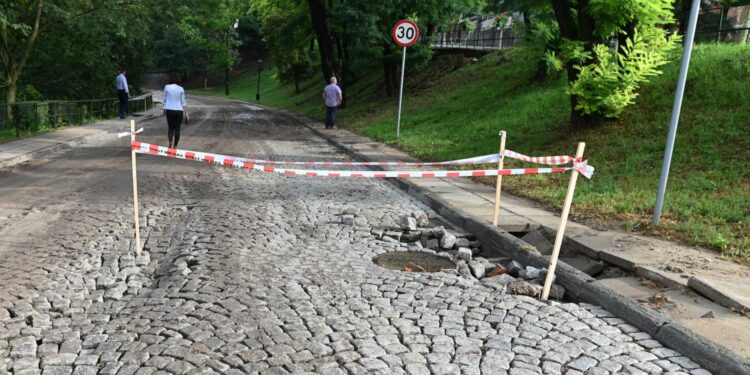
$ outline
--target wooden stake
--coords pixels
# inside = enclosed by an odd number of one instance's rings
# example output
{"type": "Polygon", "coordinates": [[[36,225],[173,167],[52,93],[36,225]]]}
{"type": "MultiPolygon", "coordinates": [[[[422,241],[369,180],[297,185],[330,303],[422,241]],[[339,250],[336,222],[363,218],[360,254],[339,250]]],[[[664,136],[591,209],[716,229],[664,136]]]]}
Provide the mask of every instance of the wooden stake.
{"type": "MultiPolygon", "coordinates": [[[[498,174],[496,184],[495,201],[493,221],[493,226],[498,225],[500,206],[501,189],[502,181],[502,175],[498,174]]],[[[499,170],[503,169],[504,163],[504,155],[506,139],[506,132],[502,130],[499,134],[501,139],[500,142],[498,169],[499,170]]]]}
{"type": "MultiPolygon", "coordinates": [[[[136,154],[135,150],[132,150],[132,145],[131,148],[132,174],[133,190],[134,218],[135,228],[136,252],[136,256],[140,256],[141,254],[140,228],[139,221],[139,207],[138,202],[137,183],[136,160],[136,154]]],[[[131,146],[135,139],[135,121],[131,119],[130,123],[131,135],[131,146]]]]}
{"type": "MultiPolygon", "coordinates": [[[[579,172],[574,169],[572,172],[561,216],[560,223],[557,233],[547,273],[542,295],[542,299],[547,300],[549,296],[549,294],[554,277],[554,275],[564,234],[573,197],[577,179],[579,172]]],[[[575,157],[577,161],[582,159],[585,147],[585,143],[581,142],[578,145],[575,157]]]]}

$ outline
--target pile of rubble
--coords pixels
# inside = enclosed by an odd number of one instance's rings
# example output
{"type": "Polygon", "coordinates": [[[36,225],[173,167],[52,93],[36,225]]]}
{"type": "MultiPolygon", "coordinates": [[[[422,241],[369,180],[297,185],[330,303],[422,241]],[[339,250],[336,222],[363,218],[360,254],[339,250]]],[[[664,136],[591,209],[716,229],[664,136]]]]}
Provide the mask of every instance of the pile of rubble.
{"type": "Polygon", "coordinates": [[[401,242],[406,244],[409,251],[422,251],[445,252],[456,251],[459,257],[463,259],[470,260],[472,256],[480,252],[481,245],[471,234],[452,231],[447,230],[442,226],[429,227],[430,223],[427,214],[420,212],[415,212],[410,215],[401,217],[401,227],[385,229],[383,228],[372,228],[371,232],[377,239],[388,242],[401,242]]]}
{"type": "MultiPolygon", "coordinates": [[[[381,241],[406,244],[408,251],[430,252],[439,256],[448,257],[457,264],[456,272],[462,276],[476,279],[486,285],[505,292],[536,297],[541,295],[546,275],[546,269],[529,266],[524,267],[518,262],[509,258],[501,258],[483,257],[481,245],[472,234],[459,232],[447,229],[439,225],[432,227],[428,216],[422,212],[415,212],[400,217],[400,228],[371,228],[370,233],[381,241]]],[[[553,285],[550,292],[550,298],[561,300],[565,292],[564,288],[558,285],[553,285]]],[[[356,213],[346,212],[341,216],[341,223],[348,225],[354,225],[356,213]]],[[[422,272],[421,266],[409,264],[402,270],[412,272],[422,272]]]]}

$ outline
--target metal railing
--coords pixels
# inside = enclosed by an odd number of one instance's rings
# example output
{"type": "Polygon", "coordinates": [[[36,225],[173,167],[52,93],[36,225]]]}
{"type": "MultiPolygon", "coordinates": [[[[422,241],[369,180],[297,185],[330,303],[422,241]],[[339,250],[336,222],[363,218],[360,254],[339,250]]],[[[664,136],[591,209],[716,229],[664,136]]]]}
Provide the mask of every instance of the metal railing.
{"type": "Polygon", "coordinates": [[[750,42],[750,5],[740,5],[736,6],[727,6],[707,8],[702,8],[699,14],[698,25],[696,32],[696,41],[701,43],[712,42],[738,43],[742,44],[750,42]]]}
{"type": "Polygon", "coordinates": [[[494,50],[514,47],[519,40],[513,36],[511,28],[490,27],[486,28],[479,28],[472,30],[466,30],[457,26],[448,31],[438,32],[430,37],[426,36],[422,38],[422,43],[428,43],[431,48],[440,49],[461,49],[484,50],[494,50]]]}
{"type": "MultiPolygon", "coordinates": [[[[46,130],[63,126],[78,125],[95,122],[96,120],[116,117],[119,112],[119,102],[117,98],[107,98],[103,99],[68,101],[42,101],[32,102],[0,103],[0,130],[7,129],[15,129],[15,134],[17,138],[24,134],[34,134],[46,130]]],[[[128,114],[147,110],[153,108],[153,98],[151,93],[136,97],[130,98],[128,102],[128,114]]]]}

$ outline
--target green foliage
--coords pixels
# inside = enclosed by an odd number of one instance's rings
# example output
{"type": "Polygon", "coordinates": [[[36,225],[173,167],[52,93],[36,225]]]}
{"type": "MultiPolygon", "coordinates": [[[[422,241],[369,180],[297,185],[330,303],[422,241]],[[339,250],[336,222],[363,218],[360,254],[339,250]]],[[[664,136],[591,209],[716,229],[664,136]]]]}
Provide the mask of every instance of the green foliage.
{"type": "MultiPolygon", "coordinates": [[[[114,0],[14,0],[4,4],[0,17],[0,37],[5,48],[0,48],[0,71],[6,92],[10,92],[18,88],[33,87],[35,93],[24,89],[18,90],[18,98],[23,100],[40,99],[86,99],[114,96],[113,81],[119,67],[128,67],[130,82],[137,82],[150,60],[148,52],[145,48],[151,25],[148,15],[150,9],[148,2],[125,2],[114,0]],[[41,6],[37,27],[36,10],[41,6]]],[[[6,101],[14,101],[9,96],[6,101]]]]}
{"type": "MultiPolygon", "coordinates": [[[[341,77],[340,83],[346,85],[367,74],[374,60],[382,64],[387,77],[394,78],[401,59],[401,49],[391,40],[391,29],[399,19],[408,18],[417,21],[423,36],[435,31],[440,25],[454,21],[459,15],[473,12],[484,7],[484,0],[386,0],[382,1],[360,0],[337,0],[325,2],[325,21],[335,52],[331,59],[335,60],[333,70],[341,77]]],[[[312,29],[309,6],[306,1],[270,0],[253,1],[253,8],[262,24],[262,35],[277,68],[279,76],[283,81],[298,80],[301,72],[307,74],[314,63],[320,60],[317,41],[312,39],[315,34],[312,29]]],[[[416,44],[408,49],[410,68],[426,65],[432,55],[432,50],[423,45],[416,44]]]]}
{"type": "Polygon", "coordinates": [[[149,8],[143,4],[133,4],[121,5],[116,0],[96,1],[45,1],[45,16],[41,34],[22,78],[23,83],[30,84],[40,92],[44,99],[90,99],[106,97],[114,97],[114,78],[120,68],[128,68],[128,80],[134,90],[138,81],[148,68],[151,56],[145,48],[151,26],[148,17],[149,8]]]}
{"type": "Polygon", "coordinates": [[[279,78],[284,82],[293,82],[298,85],[300,79],[309,76],[313,68],[313,61],[315,57],[315,50],[309,47],[314,43],[313,32],[309,18],[309,10],[305,2],[293,2],[282,0],[267,0],[262,2],[258,2],[253,5],[253,10],[258,13],[261,26],[260,30],[269,52],[278,71],[279,78]]]}
{"type": "MultiPolygon", "coordinates": [[[[648,36],[636,30],[632,39],[626,39],[626,46],[621,46],[619,53],[614,53],[607,45],[599,44],[594,47],[594,63],[574,66],[579,71],[578,79],[570,84],[568,92],[572,95],[576,95],[579,100],[576,108],[586,114],[601,114],[612,119],[620,116],[627,107],[635,102],[638,88],[651,77],[660,74],[659,68],[667,63],[667,55],[675,46],[674,35],[665,38],[663,29],[650,28],[646,30],[657,35],[648,36]]],[[[582,52],[578,59],[586,57],[582,52]]]]}
{"type": "Polygon", "coordinates": [[[557,72],[563,67],[568,68],[569,82],[568,93],[575,98],[573,111],[581,116],[592,118],[606,117],[613,118],[620,116],[627,107],[633,104],[638,94],[638,88],[651,77],[661,74],[659,68],[667,63],[671,52],[677,45],[680,39],[663,27],[674,22],[672,0],[554,0],[557,27],[546,25],[542,23],[535,25],[535,35],[543,40],[549,51],[544,57],[548,72],[557,72]]]}
{"type": "Polygon", "coordinates": [[[200,74],[206,76],[214,74],[221,70],[234,67],[238,61],[237,48],[239,44],[237,31],[240,21],[247,23],[253,22],[248,0],[182,0],[177,7],[172,2],[158,3],[154,21],[161,26],[151,39],[152,47],[156,52],[154,65],[164,70],[179,72],[186,76],[200,74]]]}
{"type": "Polygon", "coordinates": [[[595,35],[602,38],[608,38],[617,37],[622,31],[625,26],[630,23],[635,23],[643,30],[670,24],[674,22],[673,4],[675,0],[591,0],[585,11],[596,21],[595,35]]]}

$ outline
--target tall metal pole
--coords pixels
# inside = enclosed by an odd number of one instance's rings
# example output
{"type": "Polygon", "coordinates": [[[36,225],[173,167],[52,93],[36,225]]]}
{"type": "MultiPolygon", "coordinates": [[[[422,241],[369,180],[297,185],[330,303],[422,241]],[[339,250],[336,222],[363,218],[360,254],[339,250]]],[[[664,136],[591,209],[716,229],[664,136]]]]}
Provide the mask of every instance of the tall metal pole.
{"type": "Polygon", "coordinates": [[[260,99],[260,95],[259,88],[260,90],[261,71],[261,62],[262,62],[259,58],[258,63],[258,77],[257,84],[256,97],[256,101],[259,101],[260,99]]]}
{"type": "Polygon", "coordinates": [[[688,27],[685,37],[684,44],[684,50],[678,80],[667,139],[660,178],[652,221],[655,226],[659,224],[669,172],[676,134],[682,103],[693,44],[699,9],[701,0],[693,0],[689,18],[688,27]]]}
{"type": "Polygon", "coordinates": [[[402,106],[403,89],[404,83],[405,64],[406,58],[406,47],[403,47],[403,51],[402,64],[400,84],[399,103],[398,107],[397,126],[397,138],[400,138],[400,125],[402,106]]]}
{"type": "Polygon", "coordinates": [[[229,31],[227,31],[226,34],[226,45],[227,59],[227,63],[225,67],[225,95],[229,95],[229,52],[230,54],[229,45],[229,31]]]}

